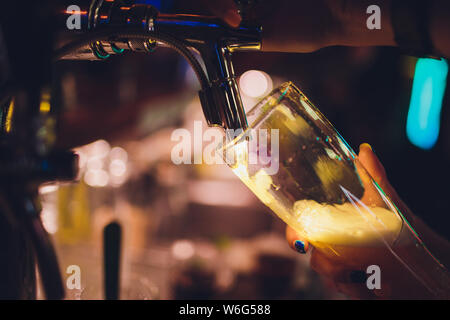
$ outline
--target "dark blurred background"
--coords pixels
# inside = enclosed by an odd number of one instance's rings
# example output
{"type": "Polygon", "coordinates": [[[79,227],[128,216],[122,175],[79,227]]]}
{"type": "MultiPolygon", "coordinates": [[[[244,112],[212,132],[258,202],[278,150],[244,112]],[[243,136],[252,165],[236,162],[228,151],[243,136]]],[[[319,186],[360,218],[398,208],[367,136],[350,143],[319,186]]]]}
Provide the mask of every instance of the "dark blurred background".
{"type": "MultiPolygon", "coordinates": [[[[63,266],[77,264],[88,271],[81,291],[68,298],[100,298],[101,258],[98,253],[100,231],[107,221],[117,219],[125,226],[124,298],[343,298],[327,288],[308,266],[308,258],[291,252],[284,240],[284,225],[276,218],[237,180],[225,166],[176,166],[170,161],[171,131],[182,126],[191,130],[192,122],[203,118],[197,95],[198,85],[192,72],[184,60],[171,50],[159,47],[152,55],[125,54],[102,62],[61,62],[56,72],[62,86],[64,109],[60,126],[61,144],[76,148],[81,157],[81,183],[42,190],[46,228],[55,236],[63,266]]],[[[294,82],[325,115],[355,150],[364,142],[369,142],[384,165],[391,183],[411,209],[436,231],[450,240],[449,218],[446,198],[450,179],[450,119],[448,86],[443,99],[439,138],[433,147],[425,149],[413,145],[405,133],[417,58],[402,55],[396,48],[347,48],[335,47],[308,54],[256,53],[236,53],[233,59],[238,76],[249,70],[263,71],[269,76],[274,87],[289,80],[294,82]]],[[[247,98],[246,102],[250,107],[258,100],[247,98]]]]}

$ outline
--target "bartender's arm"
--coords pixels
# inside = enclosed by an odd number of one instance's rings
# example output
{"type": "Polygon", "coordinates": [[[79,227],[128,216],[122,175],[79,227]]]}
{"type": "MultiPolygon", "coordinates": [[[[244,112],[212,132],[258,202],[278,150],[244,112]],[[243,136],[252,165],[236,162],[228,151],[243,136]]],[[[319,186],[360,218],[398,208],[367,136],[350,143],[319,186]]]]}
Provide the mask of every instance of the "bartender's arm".
{"type": "MultiPolygon", "coordinates": [[[[396,33],[393,27],[391,10],[393,1],[405,1],[405,0],[305,0],[282,0],[278,1],[264,1],[251,12],[263,27],[263,33],[262,50],[267,51],[290,52],[311,52],[324,47],[337,45],[348,46],[397,46],[396,33]],[[375,4],[380,10],[380,29],[369,29],[367,25],[368,19],[375,12],[367,9],[375,4]]],[[[450,58],[450,0],[419,0],[418,4],[421,9],[420,19],[415,19],[417,24],[423,23],[426,30],[420,37],[426,37],[430,43],[432,52],[427,53],[450,58]]],[[[232,26],[238,27],[240,20],[234,0],[209,1],[201,0],[209,7],[211,12],[220,17],[232,26]]],[[[415,0],[405,2],[412,4],[415,0]]]]}

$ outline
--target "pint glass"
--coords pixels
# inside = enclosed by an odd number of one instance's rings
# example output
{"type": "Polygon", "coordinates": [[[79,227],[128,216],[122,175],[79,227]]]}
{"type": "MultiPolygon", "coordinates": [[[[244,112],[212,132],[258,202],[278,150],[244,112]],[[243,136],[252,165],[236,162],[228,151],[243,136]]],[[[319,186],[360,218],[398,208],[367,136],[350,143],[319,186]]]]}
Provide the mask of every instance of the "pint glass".
{"type": "Polygon", "coordinates": [[[360,162],[354,152],[329,122],[298,88],[291,83],[285,83],[271,93],[247,113],[250,128],[229,140],[222,150],[227,163],[252,192],[280,218],[313,245],[315,253],[324,256],[332,265],[339,266],[340,270],[367,272],[372,268],[378,268],[381,276],[381,285],[374,289],[367,285],[367,295],[371,297],[422,298],[448,298],[450,287],[449,272],[429,250],[396,205],[372,178],[360,162]]]}

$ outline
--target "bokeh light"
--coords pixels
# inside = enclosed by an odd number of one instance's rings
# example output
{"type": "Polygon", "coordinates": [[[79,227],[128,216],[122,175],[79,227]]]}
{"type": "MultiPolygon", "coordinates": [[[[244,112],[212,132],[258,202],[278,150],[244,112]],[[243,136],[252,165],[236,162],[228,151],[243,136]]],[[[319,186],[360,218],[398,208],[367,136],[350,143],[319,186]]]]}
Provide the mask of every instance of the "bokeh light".
{"type": "Polygon", "coordinates": [[[272,80],[268,74],[262,71],[256,70],[249,70],[241,75],[239,82],[240,87],[242,94],[248,97],[253,98],[260,98],[268,94],[273,88],[273,84],[272,80]]]}

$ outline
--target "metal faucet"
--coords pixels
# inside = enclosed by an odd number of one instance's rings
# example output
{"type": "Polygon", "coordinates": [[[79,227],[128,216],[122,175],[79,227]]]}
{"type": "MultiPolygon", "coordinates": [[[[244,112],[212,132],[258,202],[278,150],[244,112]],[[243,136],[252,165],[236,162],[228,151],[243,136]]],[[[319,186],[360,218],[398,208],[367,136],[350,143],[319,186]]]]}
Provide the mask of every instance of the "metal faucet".
{"type": "MultiPolygon", "coordinates": [[[[145,4],[137,4],[132,1],[115,0],[111,1],[98,0],[80,1],[80,20],[82,24],[81,29],[71,33],[87,33],[97,30],[106,30],[110,28],[141,28],[145,31],[168,34],[177,39],[181,39],[189,48],[198,52],[202,58],[208,79],[208,86],[203,88],[199,93],[204,115],[209,126],[218,126],[228,129],[246,129],[248,125],[238,87],[232,61],[232,54],[237,51],[252,50],[261,50],[261,27],[241,26],[235,29],[228,26],[215,17],[192,15],[170,14],[161,14],[152,6],[145,4]]],[[[152,52],[158,44],[153,41],[145,40],[120,39],[112,41],[96,41],[75,53],[62,58],[67,59],[103,59],[115,54],[119,54],[125,50],[129,50],[141,52],[152,52]]],[[[65,24],[67,20],[74,12],[65,11],[61,23],[65,24]]]]}
{"type": "Polygon", "coordinates": [[[199,96],[208,125],[222,127],[226,129],[243,130],[247,128],[247,122],[236,79],[231,57],[234,51],[260,49],[261,28],[242,26],[233,30],[217,18],[204,16],[160,14],[154,7],[131,0],[48,0],[44,1],[25,0],[7,2],[0,15],[1,29],[5,42],[0,36],[0,49],[7,48],[10,55],[13,74],[0,89],[0,229],[0,243],[4,246],[15,245],[24,247],[23,254],[14,261],[5,260],[0,265],[1,276],[0,295],[14,298],[35,296],[34,256],[38,263],[45,293],[48,299],[63,299],[64,287],[54,249],[40,219],[38,201],[38,186],[44,182],[76,179],[77,157],[71,151],[59,150],[55,142],[56,128],[55,124],[58,111],[57,99],[51,101],[49,93],[52,77],[51,65],[55,41],[63,46],[56,53],[57,59],[88,60],[101,60],[128,50],[151,53],[157,46],[170,45],[184,55],[194,67],[202,86],[199,96]],[[80,23],[79,28],[69,28],[68,19],[75,17],[80,23]],[[47,103],[53,102],[50,112],[40,105],[45,97],[47,103]],[[99,33],[112,35],[111,31],[116,32],[114,37],[95,38],[99,33]],[[26,230],[24,237],[16,238],[17,230],[26,230]],[[203,65],[194,56],[191,51],[195,51],[200,55],[203,65]],[[33,28],[26,27],[26,23],[32,23],[33,28]],[[63,50],[67,48],[72,49],[76,43],[76,50],[63,50]],[[8,263],[21,267],[11,268],[8,263]],[[77,8],[75,13],[69,8],[77,8]]]}

